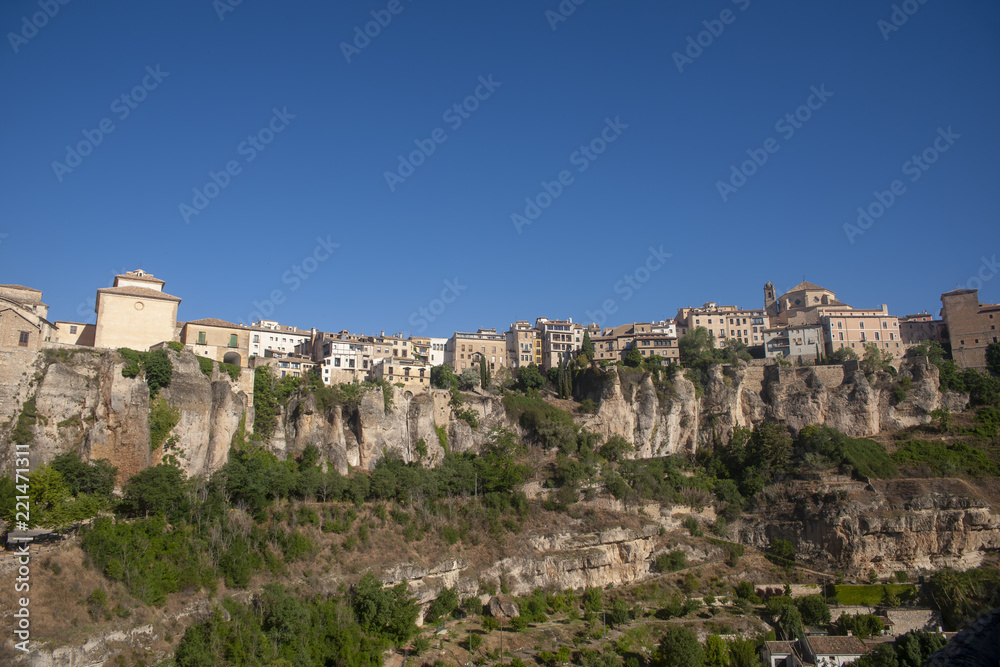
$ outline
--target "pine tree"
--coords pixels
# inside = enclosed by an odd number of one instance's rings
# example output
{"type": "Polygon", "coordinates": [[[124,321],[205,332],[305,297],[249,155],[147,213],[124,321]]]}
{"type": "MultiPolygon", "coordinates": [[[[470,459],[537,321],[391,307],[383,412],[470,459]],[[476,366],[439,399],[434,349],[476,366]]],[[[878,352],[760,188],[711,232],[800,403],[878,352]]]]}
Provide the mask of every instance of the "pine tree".
{"type": "Polygon", "coordinates": [[[485,356],[480,357],[480,376],[481,386],[484,391],[488,386],[488,373],[486,365],[485,356]]]}
{"type": "Polygon", "coordinates": [[[593,361],[595,354],[595,349],[590,337],[589,331],[585,331],[582,346],[582,354],[587,357],[587,361],[593,361]]]}

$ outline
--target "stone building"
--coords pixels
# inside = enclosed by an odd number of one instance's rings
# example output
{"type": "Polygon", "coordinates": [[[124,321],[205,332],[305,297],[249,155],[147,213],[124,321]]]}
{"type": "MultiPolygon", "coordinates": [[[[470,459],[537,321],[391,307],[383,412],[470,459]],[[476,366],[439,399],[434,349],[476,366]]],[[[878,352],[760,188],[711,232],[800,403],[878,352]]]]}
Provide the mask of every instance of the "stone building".
{"type": "Polygon", "coordinates": [[[95,309],[97,317],[94,339],[94,347],[115,349],[121,347],[145,351],[157,343],[175,340],[178,308],[181,298],[162,292],[165,282],[139,269],[115,276],[113,287],[97,290],[95,309]]]}
{"type": "Polygon", "coordinates": [[[459,375],[464,369],[478,367],[481,358],[485,359],[492,373],[496,373],[498,369],[507,367],[507,341],[505,333],[497,333],[496,328],[484,329],[480,328],[475,332],[455,332],[446,344],[445,353],[445,363],[449,364],[459,375]]]}
{"type": "Polygon", "coordinates": [[[50,340],[57,326],[47,320],[48,306],[41,301],[42,294],[40,290],[19,285],[0,285],[0,348],[38,350],[44,340],[50,340]]]}
{"type": "Polygon", "coordinates": [[[506,334],[506,342],[508,365],[511,369],[515,369],[533,364],[542,367],[542,345],[541,332],[526,321],[518,321],[512,323],[506,334]]]}
{"type": "Polygon", "coordinates": [[[943,320],[935,320],[929,313],[924,313],[909,315],[899,318],[899,328],[900,338],[904,347],[932,341],[944,344],[948,342],[947,328],[943,320]]]}
{"type": "Polygon", "coordinates": [[[211,358],[216,361],[244,367],[249,366],[249,342],[251,333],[249,329],[240,325],[214,318],[206,318],[183,323],[180,336],[181,342],[198,356],[211,358]]]}
{"type": "Polygon", "coordinates": [[[986,349],[989,344],[999,342],[996,327],[1000,320],[1000,304],[984,304],[979,301],[978,290],[966,289],[959,289],[941,294],[942,307],[941,314],[947,329],[952,348],[952,356],[960,368],[986,368],[986,349]]]}
{"type": "Polygon", "coordinates": [[[412,391],[427,391],[430,387],[431,365],[410,358],[406,359],[398,358],[382,358],[376,362],[372,374],[373,378],[384,380],[392,384],[402,383],[404,389],[412,391]]]}
{"type": "Polygon", "coordinates": [[[574,323],[572,319],[562,320],[551,320],[541,317],[536,319],[534,328],[539,332],[542,350],[542,361],[541,368],[546,370],[553,367],[558,367],[564,358],[572,358],[582,347],[584,327],[578,323],[574,323]]]}
{"type": "Polygon", "coordinates": [[[53,340],[58,343],[70,345],[75,345],[93,347],[95,343],[96,328],[96,324],[56,320],[55,325],[56,329],[53,333],[53,340]]]}

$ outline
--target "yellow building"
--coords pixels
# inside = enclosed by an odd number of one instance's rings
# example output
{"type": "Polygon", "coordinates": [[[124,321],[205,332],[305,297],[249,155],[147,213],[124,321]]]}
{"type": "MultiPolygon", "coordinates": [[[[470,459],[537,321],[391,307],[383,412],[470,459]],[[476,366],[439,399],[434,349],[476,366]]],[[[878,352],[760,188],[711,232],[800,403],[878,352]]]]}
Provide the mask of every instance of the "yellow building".
{"type": "Polygon", "coordinates": [[[907,348],[900,335],[898,317],[889,315],[887,305],[883,304],[879,309],[847,309],[821,315],[820,323],[823,328],[826,346],[826,353],[830,355],[842,348],[851,348],[859,357],[864,355],[866,345],[873,344],[881,350],[889,352],[896,358],[904,357],[907,348]]]}
{"type": "Polygon", "coordinates": [[[430,388],[431,367],[429,364],[420,362],[411,358],[407,359],[398,358],[383,358],[376,363],[372,374],[374,378],[384,380],[392,384],[402,383],[405,389],[412,391],[424,391],[430,388]]]}
{"type": "Polygon", "coordinates": [[[247,367],[249,360],[249,341],[251,332],[248,328],[222,320],[213,318],[206,318],[183,323],[181,331],[181,341],[197,355],[211,358],[216,361],[247,367]]]}
{"type": "Polygon", "coordinates": [[[95,307],[97,318],[94,339],[94,347],[115,349],[121,347],[145,351],[157,343],[175,340],[175,331],[177,323],[177,311],[181,298],[163,292],[164,281],[137,269],[115,277],[113,288],[98,289],[95,307]]]}
{"type": "Polygon", "coordinates": [[[31,350],[40,350],[42,341],[50,339],[57,326],[47,321],[48,306],[41,301],[42,291],[19,285],[0,285],[0,348],[25,348],[31,350]]]}

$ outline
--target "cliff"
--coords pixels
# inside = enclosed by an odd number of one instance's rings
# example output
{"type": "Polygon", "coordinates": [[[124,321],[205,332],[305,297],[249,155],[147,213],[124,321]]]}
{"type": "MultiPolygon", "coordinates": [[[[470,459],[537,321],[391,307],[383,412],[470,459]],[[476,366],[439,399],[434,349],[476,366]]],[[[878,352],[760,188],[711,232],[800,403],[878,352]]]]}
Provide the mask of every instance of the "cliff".
{"type": "Polygon", "coordinates": [[[883,371],[869,378],[854,364],[804,367],[721,365],[709,367],[703,393],[699,398],[694,384],[682,372],[656,383],[651,375],[627,369],[611,369],[588,388],[588,396],[598,403],[598,413],[582,421],[587,428],[608,437],[618,434],[636,445],[636,458],[692,452],[716,436],[725,442],[735,427],[751,427],[767,420],[782,421],[795,433],[810,424],[830,426],[852,437],[867,437],[931,422],[930,412],[944,406],[956,413],[964,409],[969,397],[949,392],[943,394],[938,391],[939,376],[937,367],[923,359],[904,359],[895,378],[883,371]],[[905,398],[898,402],[893,387],[908,381],[905,398]]]}
{"type": "Polygon", "coordinates": [[[903,479],[877,480],[867,483],[841,478],[822,482],[796,481],[765,490],[767,497],[760,514],[746,519],[739,531],[740,542],[765,550],[774,538],[790,540],[802,558],[830,562],[831,566],[864,576],[872,567],[883,577],[895,571],[934,570],[944,567],[963,569],[979,565],[988,552],[1000,549],[1000,516],[993,512],[984,493],[962,479],[903,479]]]}
{"type": "MultiPolygon", "coordinates": [[[[806,367],[712,366],[701,393],[683,373],[652,375],[633,369],[590,370],[582,397],[590,397],[597,404],[597,413],[579,419],[584,427],[605,437],[620,436],[635,444],[638,458],[693,452],[716,437],[726,440],[734,427],[749,427],[768,419],[784,421],[794,433],[809,424],[827,424],[851,436],[867,436],[929,422],[931,411],[943,406],[959,412],[968,400],[965,396],[938,392],[938,368],[923,359],[903,361],[896,379],[883,372],[872,378],[850,365],[806,367]],[[905,378],[909,383],[904,400],[898,401],[892,389],[905,378]]],[[[10,420],[7,428],[0,427],[0,465],[9,470],[12,462],[11,428],[23,402],[33,396],[39,418],[34,428],[33,467],[60,453],[76,449],[84,459],[106,458],[118,465],[122,478],[159,461],[163,451],[150,452],[148,424],[150,401],[143,379],[121,377],[123,362],[116,352],[66,348],[34,354],[5,353],[0,358],[0,419],[10,420]]],[[[500,398],[491,394],[467,393],[464,408],[475,412],[480,422],[476,430],[457,418],[444,389],[414,394],[393,386],[389,409],[379,389],[364,391],[358,405],[318,406],[315,394],[295,394],[281,410],[278,427],[267,445],[281,459],[315,444],[328,464],[345,473],[351,468],[369,469],[390,453],[410,462],[420,457],[431,466],[445,454],[437,429],[442,429],[450,451],[477,451],[493,427],[519,428],[506,415],[500,398]]],[[[253,421],[248,396],[240,389],[250,381],[250,370],[237,382],[215,369],[211,377],[205,377],[192,353],[172,353],[173,381],[160,395],[181,412],[170,451],[189,475],[210,474],[226,462],[230,443],[242,420],[249,428],[253,421]]]]}
{"type": "MultiPolygon", "coordinates": [[[[8,428],[0,429],[0,466],[9,470],[13,462],[12,428],[23,402],[33,398],[37,417],[32,428],[31,463],[33,469],[64,452],[75,451],[85,460],[108,459],[119,468],[119,481],[158,462],[164,453],[162,447],[152,452],[149,432],[150,396],[144,379],[122,377],[125,363],[117,352],[81,349],[62,351],[48,350],[23,360],[30,381],[17,384],[16,393],[8,386],[8,394],[13,398],[2,407],[4,415],[15,418],[8,428]]],[[[208,474],[225,463],[232,439],[248,410],[248,397],[229,376],[215,368],[211,377],[204,375],[194,354],[169,352],[173,368],[171,383],[158,394],[179,411],[179,422],[170,433],[175,439],[170,450],[188,475],[208,474]]]]}

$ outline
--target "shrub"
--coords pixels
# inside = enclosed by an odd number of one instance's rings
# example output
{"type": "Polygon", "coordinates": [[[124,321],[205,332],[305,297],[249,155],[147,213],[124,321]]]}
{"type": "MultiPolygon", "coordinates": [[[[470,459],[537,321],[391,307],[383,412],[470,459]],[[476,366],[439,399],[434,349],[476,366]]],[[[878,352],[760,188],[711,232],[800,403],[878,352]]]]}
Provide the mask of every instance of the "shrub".
{"type": "Polygon", "coordinates": [[[656,557],[655,565],[658,571],[663,572],[671,572],[683,569],[687,564],[686,556],[685,552],[679,549],[675,549],[668,553],[663,553],[656,557]]]}
{"type": "Polygon", "coordinates": [[[165,442],[171,430],[176,426],[180,419],[180,413],[179,408],[170,406],[164,398],[157,398],[152,401],[149,419],[150,441],[150,448],[154,451],[165,442]]]}
{"type": "Polygon", "coordinates": [[[211,377],[214,366],[214,362],[211,358],[207,357],[197,356],[201,372],[207,376],[211,377]]]}

